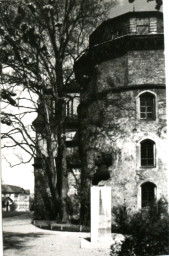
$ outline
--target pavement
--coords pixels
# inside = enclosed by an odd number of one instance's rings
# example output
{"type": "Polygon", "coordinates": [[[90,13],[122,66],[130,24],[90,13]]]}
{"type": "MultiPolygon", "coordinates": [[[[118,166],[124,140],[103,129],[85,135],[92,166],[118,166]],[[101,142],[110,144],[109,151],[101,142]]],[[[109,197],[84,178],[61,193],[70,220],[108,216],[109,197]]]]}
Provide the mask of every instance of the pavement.
{"type": "Polygon", "coordinates": [[[29,216],[25,215],[24,216],[12,217],[3,219],[3,236],[4,256],[110,256],[110,249],[81,249],[80,244],[81,238],[89,238],[90,234],[89,233],[71,232],[53,231],[40,229],[31,224],[31,220],[29,216]]]}

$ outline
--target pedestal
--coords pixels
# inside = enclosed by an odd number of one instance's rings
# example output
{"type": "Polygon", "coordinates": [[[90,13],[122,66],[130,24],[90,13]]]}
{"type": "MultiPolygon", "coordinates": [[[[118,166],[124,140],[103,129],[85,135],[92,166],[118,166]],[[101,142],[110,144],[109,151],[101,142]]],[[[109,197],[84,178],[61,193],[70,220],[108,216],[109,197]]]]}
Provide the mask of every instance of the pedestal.
{"type": "Polygon", "coordinates": [[[111,187],[107,186],[94,186],[92,187],[91,188],[91,242],[106,242],[110,240],[112,240],[111,235],[111,187]]]}
{"type": "Polygon", "coordinates": [[[86,240],[85,242],[84,238],[81,242],[81,248],[110,248],[111,242],[112,244],[111,225],[111,187],[107,186],[92,186],[91,189],[91,237],[90,242],[86,240]]]}

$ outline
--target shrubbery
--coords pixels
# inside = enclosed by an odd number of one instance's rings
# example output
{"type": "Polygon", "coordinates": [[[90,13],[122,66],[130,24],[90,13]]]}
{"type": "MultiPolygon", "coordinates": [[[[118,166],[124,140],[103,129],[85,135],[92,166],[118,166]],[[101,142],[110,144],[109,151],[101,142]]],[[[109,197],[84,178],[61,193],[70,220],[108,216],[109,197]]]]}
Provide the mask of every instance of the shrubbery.
{"type": "Polygon", "coordinates": [[[12,211],[16,211],[17,207],[16,203],[13,202],[11,206],[10,207],[11,212],[12,211]]]}
{"type": "MultiPolygon", "coordinates": [[[[158,255],[169,255],[169,222],[168,205],[165,199],[161,199],[157,204],[151,207],[143,209],[136,213],[131,214],[127,212],[126,206],[121,206],[116,210],[116,214],[115,218],[118,222],[119,226],[119,231],[124,234],[126,234],[126,240],[121,244],[121,249],[117,252],[113,245],[112,247],[111,256],[135,256],[139,255],[143,256],[158,255]]],[[[115,215],[115,209],[114,212],[115,215]]]]}
{"type": "Polygon", "coordinates": [[[114,207],[112,210],[113,219],[112,232],[116,233],[127,234],[129,233],[129,224],[131,216],[129,209],[128,209],[126,204],[122,204],[124,205],[119,205],[118,207],[114,207]]]}

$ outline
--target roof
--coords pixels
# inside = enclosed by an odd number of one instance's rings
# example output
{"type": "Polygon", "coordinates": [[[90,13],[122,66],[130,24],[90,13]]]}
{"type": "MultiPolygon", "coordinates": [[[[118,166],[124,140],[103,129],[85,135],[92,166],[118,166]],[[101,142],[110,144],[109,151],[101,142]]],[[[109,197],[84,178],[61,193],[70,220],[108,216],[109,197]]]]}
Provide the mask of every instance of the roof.
{"type": "Polygon", "coordinates": [[[5,203],[7,201],[11,201],[9,202],[13,203],[13,200],[9,197],[2,197],[2,203],[5,203]]]}
{"type": "Polygon", "coordinates": [[[121,19],[124,17],[140,17],[155,16],[161,18],[163,18],[163,12],[159,11],[129,11],[131,12],[127,12],[117,16],[109,19],[104,22],[108,22],[116,20],[121,19]]]}
{"type": "Polygon", "coordinates": [[[105,27],[117,23],[115,22],[120,22],[125,21],[130,18],[139,18],[156,17],[162,19],[163,19],[163,13],[158,11],[138,11],[134,12],[127,12],[118,16],[117,16],[113,18],[108,19],[104,21],[93,31],[89,37],[90,38],[89,41],[93,37],[98,33],[100,33],[100,29],[101,30],[105,27]]]}
{"type": "Polygon", "coordinates": [[[30,194],[30,190],[26,189],[25,190],[26,194],[30,194]]]}
{"type": "Polygon", "coordinates": [[[135,18],[133,17],[149,17],[153,16],[156,17],[163,19],[163,12],[155,11],[138,11],[134,12],[127,12],[120,15],[106,20],[101,23],[102,24],[98,26],[94,32],[100,28],[101,27],[106,25],[104,24],[112,24],[110,23],[115,22],[119,20],[122,21],[120,20],[126,19],[131,17],[135,18]]]}
{"type": "MultiPolygon", "coordinates": [[[[11,185],[7,185],[3,184],[2,187],[2,194],[19,194],[20,193],[25,194],[26,193],[27,195],[27,192],[25,192],[29,190],[24,190],[24,189],[18,186],[11,185]]],[[[30,191],[29,192],[30,194],[30,191]]]]}

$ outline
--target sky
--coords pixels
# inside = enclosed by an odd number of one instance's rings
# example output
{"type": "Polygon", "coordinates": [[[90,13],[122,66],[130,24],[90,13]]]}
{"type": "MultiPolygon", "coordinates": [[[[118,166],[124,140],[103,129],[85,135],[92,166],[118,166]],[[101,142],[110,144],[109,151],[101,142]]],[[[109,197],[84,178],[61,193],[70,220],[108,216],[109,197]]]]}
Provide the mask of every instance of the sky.
{"type": "Polygon", "coordinates": [[[132,12],[134,7],[135,12],[136,11],[154,11],[155,9],[155,1],[152,1],[147,3],[147,0],[135,0],[132,4],[127,1],[129,0],[118,0],[118,4],[113,8],[110,14],[110,18],[112,18],[127,12],[132,12]]]}
{"type": "MultiPolygon", "coordinates": [[[[31,163],[27,164],[22,164],[22,165],[11,168],[10,166],[6,161],[2,159],[1,165],[2,173],[1,175],[2,183],[20,186],[26,189],[30,189],[33,194],[34,188],[34,182],[33,165],[32,167],[33,161],[31,163]]],[[[147,0],[135,0],[134,4],[130,4],[129,5],[128,0],[117,0],[119,1],[118,5],[111,10],[109,18],[112,18],[124,13],[131,11],[133,11],[133,6],[135,11],[148,11],[155,10],[155,1],[148,3],[147,4],[147,0]]],[[[13,151],[8,149],[5,153],[10,159],[14,159],[15,157],[13,151]]],[[[168,51],[169,50],[166,50],[166,55],[168,51]]],[[[164,3],[167,4],[168,1],[164,3]]],[[[168,40],[166,45],[168,45],[168,40]]],[[[169,6],[165,5],[166,6],[165,8],[169,6]]],[[[168,80],[166,81],[169,81],[169,77],[168,80]]],[[[32,120],[29,121],[33,121],[33,118],[32,120]]]]}
{"type": "MultiPolygon", "coordinates": [[[[1,161],[2,174],[1,181],[2,179],[2,184],[7,184],[19,186],[25,189],[30,189],[31,194],[32,193],[34,192],[34,182],[33,165],[33,160],[31,160],[31,162],[27,164],[21,164],[14,167],[10,166],[21,162],[22,161],[27,161],[30,157],[30,156],[20,149],[7,148],[2,150],[4,152],[1,152],[2,162],[1,161]]],[[[23,121],[26,125],[31,125],[31,124],[36,117],[36,114],[26,115],[27,120],[23,121]]],[[[1,130],[1,132],[7,132],[4,130],[9,128],[5,125],[2,125],[1,130]]],[[[1,142],[2,147],[4,143],[3,141],[2,141],[1,142]]],[[[18,141],[21,139],[17,137],[18,141]]]]}
{"type": "MultiPolygon", "coordinates": [[[[33,165],[33,159],[30,163],[26,164],[21,164],[14,167],[10,167],[17,164],[21,162],[22,161],[26,162],[30,159],[30,155],[26,154],[24,151],[19,148],[3,148],[1,151],[1,157],[2,161],[1,162],[2,176],[1,178],[2,184],[7,184],[19,186],[24,188],[25,189],[30,189],[31,193],[33,193],[34,189],[34,181],[33,168],[32,163],[33,165]]],[[[32,106],[30,105],[30,101],[26,101],[25,99],[20,99],[23,98],[28,98],[28,92],[22,90],[20,86],[16,87],[15,88],[15,92],[17,96],[15,97],[14,97],[17,102],[17,98],[19,98],[19,105],[22,106],[28,107],[33,107],[33,104],[32,106]]],[[[27,114],[23,117],[22,118],[22,122],[27,126],[27,130],[32,132],[31,133],[31,137],[35,136],[35,135],[30,128],[30,126],[36,117],[38,115],[35,113],[29,113],[31,114],[27,114]]],[[[6,106],[7,108],[9,113],[17,114],[25,112],[25,109],[21,108],[14,107],[10,105],[6,104],[2,102],[1,105],[1,111],[5,111],[6,106]]],[[[1,125],[1,133],[11,131],[9,130],[14,129],[10,126],[5,125],[1,125]]],[[[2,139],[1,143],[1,147],[5,146],[6,145],[11,145],[10,141],[8,140],[4,140],[2,139]]],[[[8,69],[3,69],[3,73],[11,73],[12,75],[12,70],[8,69]]],[[[22,139],[20,135],[16,134],[15,138],[18,142],[22,139]]],[[[36,101],[37,100],[34,95],[34,100],[36,101]]]]}

